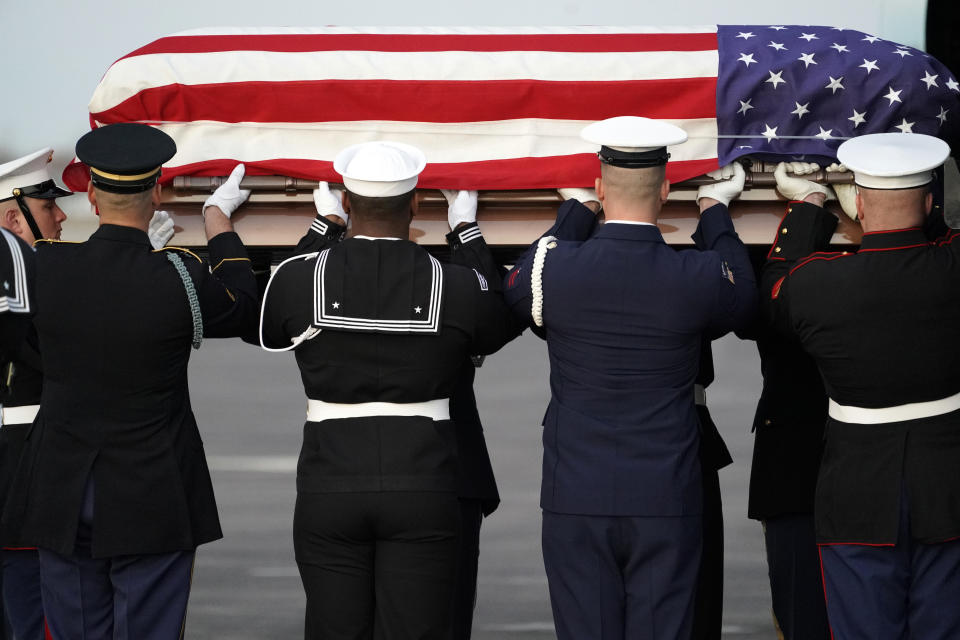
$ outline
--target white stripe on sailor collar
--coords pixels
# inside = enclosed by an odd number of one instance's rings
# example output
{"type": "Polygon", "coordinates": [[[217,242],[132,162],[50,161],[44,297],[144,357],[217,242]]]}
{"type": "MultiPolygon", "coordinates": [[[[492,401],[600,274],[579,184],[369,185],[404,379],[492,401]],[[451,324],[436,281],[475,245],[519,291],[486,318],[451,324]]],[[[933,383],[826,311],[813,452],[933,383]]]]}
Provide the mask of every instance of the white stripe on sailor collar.
{"type": "Polygon", "coordinates": [[[13,269],[13,280],[12,287],[15,295],[0,295],[0,312],[27,313],[31,311],[27,285],[26,269],[21,247],[17,240],[12,233],[4,229],[0,230],[9,247],[13,269]]]}
{"type": "Polygon", "coordinates": [[[622,220],[615,219],[611,220],[607,219],[603,224],[620,224],[640,226],[652,226],[656,227],[657,225],[652,223],[640,221],[622,220]]]}
{"type": "MultiPolygon", "coordinates": [[[[371,331],[425,333],[437,333],[439,329],[443,290],[443,272],[440,262],[428,254],[432,267],[430,296],[425,320],[389,320],[352,317],[328,314],[326,310],[325,267],[330,248],[319,253],[314,273],[314,326],[324,328],[357,329],[371,331]]],[[[374,238],[378,239],[400,239],[398,238],[374,238]]]]}

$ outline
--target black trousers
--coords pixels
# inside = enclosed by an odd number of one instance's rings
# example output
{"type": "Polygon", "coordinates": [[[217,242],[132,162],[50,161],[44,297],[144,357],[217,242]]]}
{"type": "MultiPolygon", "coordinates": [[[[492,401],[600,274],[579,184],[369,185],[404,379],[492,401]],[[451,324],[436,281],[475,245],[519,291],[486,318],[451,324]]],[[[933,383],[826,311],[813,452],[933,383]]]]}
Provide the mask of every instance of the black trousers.
{"type": "Polygon", "coordinates": [[[693,624],[692,640],[721,640],[723,600],[724,549],[724,528],[718,470],[710,463],[703,463],[702,468],[703,490],[703,540],[700,570],[697,585],[693,624]]]}
{"type": "Polygon", "coordinates": [[[831,634],[828,622],[820,560],[814,529],[813,514],[791,514],[768,519],[763,522],[773,609],[775,620],[784,640],[831,640],[831,634]]]}
{"type": "Polygon", "coordinates": [[[306,594],[305,639],[310,640],[448,640],[451,619],[451,597],[456,579],[461,506],[454,492],[353,492],[349,493],[298,493],[294,519],[294,550],[306,594]]]}
{"type": "Polygon", "coordinates": [[[469,640],[471,636],[473,617],[476,601],[480,537],[480,531],[483,518],[482,504],[480,500],[464,498],[460,499],[461,519],[461,532],[457,570],[457,579],[453,603],[451,640],[469,640]]]}

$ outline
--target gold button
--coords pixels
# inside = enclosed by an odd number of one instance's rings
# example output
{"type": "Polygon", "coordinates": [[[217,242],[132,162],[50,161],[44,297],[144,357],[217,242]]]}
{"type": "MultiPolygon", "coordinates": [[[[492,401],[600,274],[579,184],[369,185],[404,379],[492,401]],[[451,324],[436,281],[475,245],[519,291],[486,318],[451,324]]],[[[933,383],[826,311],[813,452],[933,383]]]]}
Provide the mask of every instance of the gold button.
{"type": "Polygon", "coordinates": [[[780,253],[782,249],[779,246],[775,248],[775,253],[780,253]]]}
{"type": "Polygon", "coordinates": [[[783,228],[781,231],[782,234],[786,234],[788,233],[788,229],[787,228],[783,228]]]}
{"type": "Polygon", "coordinates": [[[769,418],[764,420],[764,425],[766,426],[770,426],[772,423],[771,418],[770,420],[769,418]]]}
{"type": "Polygon", "coordinates": [[[792,207],[788,207],[788,213],[791,213],[792,211],[792,207]]]}

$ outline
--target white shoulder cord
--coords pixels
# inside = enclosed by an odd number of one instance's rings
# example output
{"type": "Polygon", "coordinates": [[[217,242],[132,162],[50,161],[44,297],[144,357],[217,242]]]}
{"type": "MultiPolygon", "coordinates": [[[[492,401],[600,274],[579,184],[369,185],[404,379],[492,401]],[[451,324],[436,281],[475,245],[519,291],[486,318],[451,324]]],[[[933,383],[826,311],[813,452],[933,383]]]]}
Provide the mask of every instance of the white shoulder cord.
{"type": "Polygon", "coordinates": [[[552,236],[544,236],[538,241],[534,256],[531,275],[531,286],[532,302],[531,315],[536,326],[543,327],[543,303],[542,274],[545,262],[545,258],[548,250],[557,247],[556,238],[552,236]]]}
{"type": "Polygon", "coordinates": [[[303,342],[312,338],[322,331],[318,328],[310,326],[301,334],[291,339],[291,345],[283,348],[270,348],[265,346],[263,334],[263,323],[265,311],[267,304],[269,290],[273,280],[281,268],[287,263],[298,259],[302,260],[314,258],[318,255],[318,251],[313,253],[294,256],[285,260],[279,264],[270,278],[264,292],[263,300],[260,317],[259,338],[261,348],[268,352],[272,352],[276,353],[289,351],[303,342]]]}

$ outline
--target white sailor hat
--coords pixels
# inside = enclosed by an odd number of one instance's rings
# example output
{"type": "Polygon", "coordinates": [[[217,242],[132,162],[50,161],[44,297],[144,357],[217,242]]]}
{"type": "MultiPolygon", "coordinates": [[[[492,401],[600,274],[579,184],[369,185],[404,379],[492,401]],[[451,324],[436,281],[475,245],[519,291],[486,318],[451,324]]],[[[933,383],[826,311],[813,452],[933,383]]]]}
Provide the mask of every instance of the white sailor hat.
{"type": "Polygon", "coordinates": [[[416,188],[419,175],[426,165],[426,158],[422,151],[411,145],[389,141],[373,141],[353,145],[341,151],[334,160],[334,170],[343,177],[343,185],[351,192],[360,196],[375,197],[386,197],[404,194],[416,188]]]}
{"type": "Polygon", "coordinates": [[[881,133],[864,135],[846,141],[838,147],[838,160],[854,173],[856,185],[873,189],[908,189],[925,185],[932,180],[932,170],[943,164],[950,153],[949,145],[941,139],[928,135],[908,133],[881,133]]]}
{"type": "Polygon", "coordinates": [[[52,159],[53,150],[48,147],[7,163],[0,165],[0,200],[21,196],[48,199],[69,195],[73,193],[57,186],[49,172],[48,165],[52,159]]]}
{"type": "Polygon", "coordinates": [[[644,168],[665,165],[669,157],[665,147],[682,143],[687,140],[687,133],[682,129],[666,122],[637,116],[619,116],[596,122],[584,128],[581,132],[581,137],[586,141],[601,145],[598,155],[602,163],[629,168],[644,168]]]}

